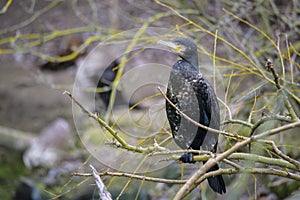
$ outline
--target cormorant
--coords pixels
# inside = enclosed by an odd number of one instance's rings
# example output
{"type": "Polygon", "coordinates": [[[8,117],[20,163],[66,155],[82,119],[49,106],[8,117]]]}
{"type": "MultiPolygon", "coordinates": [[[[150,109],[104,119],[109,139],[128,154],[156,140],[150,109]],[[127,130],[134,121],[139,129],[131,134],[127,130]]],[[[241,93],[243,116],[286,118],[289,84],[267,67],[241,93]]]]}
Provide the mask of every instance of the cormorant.
{"type": "MultiPolygon", "coordinates": [[[[123,56],[127,56],[129,57],[131,56],[139,50],[134,50],[130,52],[126,54],[125,54],[114,60],[106,67],[98,81],[97,86],[97,88],[101,89],[101,88],[105,90],[101,92],[97,92],[95,101],[98,101],[98,97],[101,99],[104,105],[104,109],[106,112],[109,105],[112,89],[112,85],[115,79],[119,69],[118,65],[119,66],[123,56]]],[[[130,101],[128,106],[130,107],[134,106],[134,109],[142,109],[142,105],[136,105],[135,106],[136,102],[132,102],[130,101]]],[[[125,100],[120,97],[119,100],[121,103],[125,103],[125,100]]],[[[100,108],[96,108],[96,111],[99,112],[101,111],[100,108]]]]}
{"type": "Polygon", "coordinates": [[[97,84],[97,88],[103,88],[105,87],[110,88],[106,91],[105,91],[97,93],[100,98],[103,102],[105,107],[105,109],[107,109],[109,104],[111,94],[111,90],[112,84],[115,79],[118,69],[117,66],[120,64],[118,59],[116,59],[106,68],[105,69],[97,84]],[[117,69],[115,69],[116,67],[117,69]]]}
{"type": "MultiPolygon", "coordinates": [[[[189,38],[176,38],[171,42],[159,41],[159,43],[172,48],[179,57],[178,61],[173,66],[171,71],[166,94],[167,98],[178,108],[189,117],[203,125],[216,129],[220,129],[220,111],[217,99],[213,89],[209,83],[201,73],[198,68],[198,56],[197,47],[193,40],[189,38]]],[[[203,150],[217,152],[218,134],[210,132],[195,125],[191,122],[180,115],[180,113],[166,100],[166,111],[173,137],[177,145],[184,149],[200,150],[201,145],[203,150]]],[[[216,192],[221,194],[226,192],[225,184],[221,175],[208,177],[209,186],[216,192]]],[[[185,163],[195,163],[192,153],[188,153],[181,156],[180,160],[185,163]]],[[[219,169],[219,165],[215,165],[207,171],[214,171],[219,169]]]]}

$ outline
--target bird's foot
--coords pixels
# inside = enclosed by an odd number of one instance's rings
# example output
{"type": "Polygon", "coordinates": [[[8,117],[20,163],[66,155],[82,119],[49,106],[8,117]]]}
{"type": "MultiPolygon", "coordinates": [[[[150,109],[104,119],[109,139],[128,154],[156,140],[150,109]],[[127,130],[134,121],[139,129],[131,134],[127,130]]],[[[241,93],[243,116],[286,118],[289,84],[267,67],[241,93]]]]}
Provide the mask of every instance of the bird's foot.
{"type": "Polygon", "coordinates": [[[195,163],[193,156],[193,154],[191,153],[185,153],[187,154],[183,154],[179,159],[181,162],[186,163],[195,163]]]}

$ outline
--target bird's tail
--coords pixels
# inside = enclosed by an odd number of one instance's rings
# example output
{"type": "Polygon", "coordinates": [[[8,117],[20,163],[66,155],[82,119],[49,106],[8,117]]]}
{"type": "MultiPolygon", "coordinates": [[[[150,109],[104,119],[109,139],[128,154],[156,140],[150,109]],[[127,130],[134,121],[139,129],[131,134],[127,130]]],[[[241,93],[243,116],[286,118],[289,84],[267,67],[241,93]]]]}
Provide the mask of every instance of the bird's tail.
{"type": "MultiPolygon", "coordinates": [[[[222,194],[222,193],[226,193],[226,189],[224,181],[221,175],[216,175],[218,176],[213,176],[208,178],[208,182],[211,188],[216,192],[222,194]]],[[[215,171],[219,169],[219,166],[218,165],[214,165],[213,167],[208,170],[208,172],[215,171]]]]}

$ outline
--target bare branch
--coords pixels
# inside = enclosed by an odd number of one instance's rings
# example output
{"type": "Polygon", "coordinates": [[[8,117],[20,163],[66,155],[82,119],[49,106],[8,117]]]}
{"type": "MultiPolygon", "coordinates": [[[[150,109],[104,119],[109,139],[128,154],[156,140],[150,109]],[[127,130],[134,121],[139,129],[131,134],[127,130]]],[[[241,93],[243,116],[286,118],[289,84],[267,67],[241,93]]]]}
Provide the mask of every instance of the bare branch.
{"type": "Polygon", "coordinates": [[[95,113],[95,114],[89,111],[73,97],[71,93],[67,91],[66,91],[62,94],[65,94],[69,96],[75,104],[79,106],[83,112],[87,114],[90,118],[91,117],[98,122],[100,126],[105,128],[117,141],[119,143],[118,146],[128,150],[130,151],[142,153],[149,153],[154,151],[158,151],[167,150],[163,147],[161,147],[156,144],[155,144],[152,146],[148,147],[134,146],[129,144],[119,135],[117,131],[116,131],[108,125],[105,121],[100,118],[98,114],[95,113]]]}
{"type": "Polygon", "coordinates": [[[273,116],[270,116],[261,118],[260,120],[255,123],[251,129],[250,136],[253,135],[253,134],[258,127],[264,123],[272,120],[276,120],[284,122],[294,122],[288,117],[277,115],[273,116]]]}
{"type": "MultiPolygon", "coordinates": [[[[129,173],[113,172],[102,172],[104,173],[99,173],[100,176],[110,176],[125,177],[142,180],[153,182],[165,183],[170,184],[183,184],[187,181],[185,180],[180,180],[164,179],[160,178],[150,177],[139,175],[129,173]]],[[[92,174],[88,173],[74,173],[71,175],[76,176],[92,176],[92,174]]]]}
{"type": "MultiPolygon", "coordinates": [[[[260,174],[271,175],[275,175],[287,178],[293,179],[299,181],[300,179],[300,175],[282,170],[271,168],[270,169],[266,168],[246,168],[236,169],[230,168],[228,169],[220,169],[215,171],[209,172],[205,174],[198,179],[195,184],[198,185],[203,181],[209,177],[224,174],[236,174],[241,173],[260,174]]],[[[176,199],[176,195],[174,199],[176,199]]]]}
{"type": "MultiPolygon", "coordinates": [[[[278,75],[275,70],[274,66],[271,59],[268,59],[265,65],[268,71],[271,71],[274,78],[275,85],[279,93],[280,94],[282,95],[284,100],[285,106],[291,116],[292,120],[295,121],[300,121],[295,112],[284,90],[282,90],[282,87],[280,83],[280,79],[278,75]]],[[[279,45],[277,45],[277,49],[280,53],[279,45]]],[[[284,70],[282,70],[282,76],[284,76],[284,70]]],[[[281,59],[283,59],[282,58],[281,54],[279,54],[281,59]]],[[[284,67],[283,63],[282,62],[282,67],[284,67]]]]}
{"type": "Polygon", "coordinates": [[[265,66],[268,71],[271,71],[274,78],[274,81],[277,88],[279,90],[281,89],[280,80],[278,74],[276,73],[272,62],[271,59],[267,59],[265,66]]]}
{"type": "Polygon", "coordinates": [[[291,158],[280,151],[276,145],[274,141],[270,140],[266,140],[265,143],[267,143],[271,144],[274,150],[277,154],[279,156],[284,159],[293,164],[297,167],[298,171],[300,168],[300,163],[298,161],[291,158]]]}
{"type": "Polygon", "coordinates": [[[249,160],[253,161],[270,165],[278,166],[283,168],[287,168],[298,171],[300,170],[293,164],[288,161],[280,159],[266,157],[264,156],[250,154],[244,153],[234,153],[229,156],[228,155],[228,159],[240,159],[249,160]]]}
{"type": "Polygon", "coordinates": [[[223,123],[224,125],[231,124],[238,124],[251,128],[253,127],[253,124],[250,123],[242,120],[237,119],[233,120],[234,119],[230,120],[227,120],[223,121],[222,125],[223,123]]]}
{"type": "Polygon", "coordinates": [[[99,191],[98,191],[100,198],[100,199],[105,200],[112,200],[112,196],[111,194],[106,187],[100,177],[98,172],[96,170],[91,164],[90,167],[92,169],[92,173],[94,177],[95,181],[99,191]]]}

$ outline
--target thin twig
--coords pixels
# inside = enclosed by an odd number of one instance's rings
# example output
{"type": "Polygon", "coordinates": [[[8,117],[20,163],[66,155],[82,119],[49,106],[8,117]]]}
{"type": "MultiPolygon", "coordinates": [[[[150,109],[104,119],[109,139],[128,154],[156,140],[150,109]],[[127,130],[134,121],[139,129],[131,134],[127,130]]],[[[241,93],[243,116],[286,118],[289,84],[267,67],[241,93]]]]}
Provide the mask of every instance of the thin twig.
{"type": "Polygon", "coordinates": [[[280,79],[278,75],[275,71],[274,66],[271,60],[272,59],[267,59],[265,66],[267,70],[267,71],[271,71],[272,75],[273,75],[275,84],[278,90],[282,89],[281,88],[280,81],[280,79]]]}
{"type": "MultiPolygon", "coordinates": [[[[266,63],[265,65],[267,70],[272,72],[273,78],[274,76],[274,81],[277,89],[280,95],[281,94],[283,97],[284,103],[286,108],[291,116],[292,120],[295,121],[300,121],[295,112],[284,90],[283,91],[280,83],[280,79],[278,75],[275,70],[274,66],[271,59],[267,59],[266,63]]],[[[284,77],[284,70],[282,70],[283,75],[284,77]]],[[[284,66],[282,63],[282,67],[284,66]]]]}
{"type": "Polygon", "coordinates": [[[253,124],[242,120],[236,119],[232,119],[230,120],[226,120],[222,122],[223,125],[232,124],[238,124],[248,127],[252,129],[253,125],[253,124]]]}
{"type": "MultiPolygon", "coordinates": [[[[185,180],[177,180],[167,179],[151,177],[134,174],[129,173],[115,172],[103,172],[98,174],[101,176],[110,176],[125,177],[142,180],[153,182],[163,183],[172,184],[183,184],[187,181],[185,180]]],[[[90,173],[74,173],[71,175],[76,176],[82,176],[86,177],[88,176],[92,176],[92,174],[90,173]]]]}
{"type": "Polygon", "coordinates": [[[80,103],[76,100],[70,92],[66,91],[62,94],[65,94],[69,96],[75,104],[79,106],[83,112],[87,114],[90,118],[91,117],[98,122],[100,126],[105,128],[117,141],[121,146],[121,147],[130,151],[142,153],[149,153],[154,151],[158,151],[167,150],[163,147],[159,146],[156,144],[152,145],[154,146],[146,147],[136,146],[128,144],[118,133],[117,131],[116,131],[108,125],[105,121],[100,118],[98,114],[95,113],[95,114],[89,111],[80,103]]]}
{"type": "MultiPolygon", "coordinates": [[[[258,174],[263,175],[261,174],[271,175],[275,175],[300,181],[300,175],[298,174],[289,172],[282,170],[271,168],[268,169],[264,168],[244,168],[238,169],[230,168],[228,169],[220,169],[215,171],[209,172],[200,177],[195,183],[195,185],[198,185],[203,181],[209,177],[224,174],[236,174],[240,173],[253,174],[258,174]]],[[[173,199],[176,199],[176,195],[175,198],[173,199]]]]}
{"type": "Polygon", "coordinates": [[[183,153],[190,153],[205,154],[210,154],[213,152],[201,150],[185,149],[187,150],[179,150],[169,151],[153,152],[150,153],[149,156],[166,155],[182,154],[183,153]]]}
{"type": "Polygon", "coordinates": [[[12,0],[7,0],[7,1],[3,7],[0,11],[0,14],[4,14],[7,10],[11,4],[12,2],[12,0]]]}
{"type": "Polygon", "coordinates": [[[287,122],[294,122],[288,117],[277,115],[273,116],[269,116],[261,118],[260,120],[255,123],[252,127],[249,135],[252,136],[256,129],[261,125],[266,122],[273,120],[275,120],[287,122]]]}
{"type": "Polygon", "coordinates": [[[225,161],[223,162],[237,169],[242,169],[242,166],[239,165],[227,159],[222,160],[225,161]]]}
{"type": "Polygon", "coordinates": [[[271,144],[276,154],[282,158],[295,165],[298,170],[300,169],[300,163],[298,161],[293,159],[281,152],[277,146],[276,145],[274,141],[270,140],[266,140],[265,143],[267,143],[271,144]]]}

